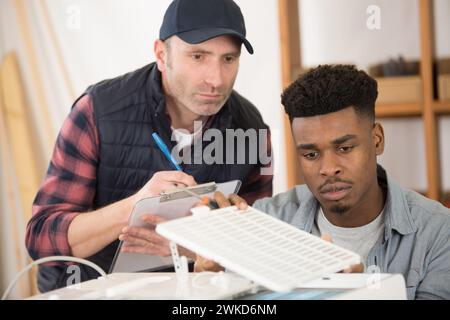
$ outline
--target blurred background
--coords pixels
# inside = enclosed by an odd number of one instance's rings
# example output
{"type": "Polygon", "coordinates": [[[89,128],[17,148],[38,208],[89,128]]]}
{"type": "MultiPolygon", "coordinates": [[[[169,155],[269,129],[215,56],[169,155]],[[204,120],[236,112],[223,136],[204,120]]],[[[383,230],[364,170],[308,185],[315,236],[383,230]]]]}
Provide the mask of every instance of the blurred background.
{"type": "MultiPolygon", "coordinates": [[[[281,90],[308,68],[327,63],[353,63],[378,79],[380,88],[377,115],[386,130],[386,151],[379,161],[399,183],[445,203],[450,189],[450,50],[450,0],[236,0],[244,15],[249,39],[256,52],[252,57],[243,51],[240,70],[235,88],[257,106],[272,130],[275,160],[274,192],[279,193],[301,182],[301,175],[296,168],[288,125],[280,101],[281,90]]],[[[24,230],[31,213],[31,203],[45,174],[57,134],[75,99],[91,84],[129,72],[153,61],[153,42],[157,38],[163,15],[170,0],[0,0],[0,292],[3,292],[16,273],[29,262],[24,243],[24,230]]],[[[36,291],[32,272],[16,288],[12,297],[25,297],[36,291]]]]}

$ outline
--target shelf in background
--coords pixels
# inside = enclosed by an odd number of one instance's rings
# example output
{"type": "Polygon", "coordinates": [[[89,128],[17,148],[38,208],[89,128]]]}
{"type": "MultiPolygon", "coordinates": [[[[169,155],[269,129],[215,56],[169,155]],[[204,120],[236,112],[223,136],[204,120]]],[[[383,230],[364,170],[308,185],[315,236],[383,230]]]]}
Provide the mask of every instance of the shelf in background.
{"type": "Polygon", "coordinates": [[[450,208],[450,192],[443,192],[442,201],[441,201],[446,207],[450,208]]]}
{"type": "Polygon", "coordinates": [[[410,103],[408,104],[384,104],[376,105],[375,109],[377,118],[388,118],[409,117],[416,117],[422,115],[422,106],[417,103],[410,103]]]}
{"type": "MultiPolygon", "coordinates": [[[[440,202],[447,207],[450,208],[450,191],[442,191],[440,196],[439,198],[439,202],[440,202]]],[[[429,191],[421,189],[423,190],[414,189],[414,191],[422,195],[423,196],[428,197],[428,192],[429,191]]]]}
{"type": "Polygon", "coordinates": [[[441,101],[437,100],[439,101],[434,101],[433,104],[434,111],[438,114],[450,114],[450,101],[441,101]]]}

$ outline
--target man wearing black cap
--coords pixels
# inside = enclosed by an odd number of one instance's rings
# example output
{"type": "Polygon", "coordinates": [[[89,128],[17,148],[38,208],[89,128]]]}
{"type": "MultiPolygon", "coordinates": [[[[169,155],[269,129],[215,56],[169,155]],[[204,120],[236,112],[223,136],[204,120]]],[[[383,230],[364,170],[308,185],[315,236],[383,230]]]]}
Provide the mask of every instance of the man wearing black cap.
{"type": "MultiPolygon", "coordinates": [[[[161,218],[150,215],[144,217],[150,228],[127,228],[128,217],[135,203],[143,198],[160,194],[164,190],[212,181],[221,182],[238,179],[244,183],[239,194],[249,202],[272,194],[272,174],[260,174],[269,163],[247,161],[252,155],[246,154],[245,163],[220,159],[211,165],[200,160],[180,162],[182,171],[174,171],[170,163],[152,139],[152,134],[156,132],[170,149],[177,148],[183,156],[193,150],[205,131],[213,129],[222,134],[229,130],[269,130],[260,114],[252,104],[232,89],[237,75],[242,43],[251,55],[254,50],[246,38],[244,19],[238,6],[231,0],[174,0],[166,11],[158,39],[154,46],[156,61],[140,69],[110,80],[106,80],[89,87],[76,101],[59,134],[46,178],[34,201],[33,216],[27,226],[26,243],[30,256],[34,259],[55,255],[71,255],[88,259],[108,271],[120,239],[124,241],[124,251],[169,256],[168,242],[152,231],[161,218]]],[[[39,267],[38,287],[43,292],[67,285],[72,274],[64,264],[39,267]]],[[[250,140],[233,148],[235,159],[250,150],[250,140]]],[[[80,265],[81,282],[96,277],[95,271],[80,265]]],[[[262,145],[258,139],[259,153],[270,154],[270,136],[266,134],[262,145]]],[[[201,150],[205,151],[212,141],[201,141],[201,150]]]]}

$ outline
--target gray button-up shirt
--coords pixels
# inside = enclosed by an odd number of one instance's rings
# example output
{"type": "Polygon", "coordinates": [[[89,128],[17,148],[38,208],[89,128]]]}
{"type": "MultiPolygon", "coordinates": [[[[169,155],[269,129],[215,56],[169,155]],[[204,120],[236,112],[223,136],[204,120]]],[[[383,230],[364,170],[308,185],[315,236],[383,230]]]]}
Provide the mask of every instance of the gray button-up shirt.
{"type": "MultiPolygon", "coordinates": [[[[374,246],[369,253],[366,266],[373,266],[370,270],[376,269],[383,273],[402,273],[406,282],[408,299],[450,299],[450,210],[439,203],[424,197],[413,191],[404,189],[385,174],[384,170],[379,170],[378,179],[381,185],[387,185],[387,194],[385,208],[385,224],[384,235],[374,246]]],[[[261,199],[254,203],[253,207],[310,233],[311,233],[319,204],[316,199],[306,185],[300,185],[288,191],[269,198],[261,199]]]]}

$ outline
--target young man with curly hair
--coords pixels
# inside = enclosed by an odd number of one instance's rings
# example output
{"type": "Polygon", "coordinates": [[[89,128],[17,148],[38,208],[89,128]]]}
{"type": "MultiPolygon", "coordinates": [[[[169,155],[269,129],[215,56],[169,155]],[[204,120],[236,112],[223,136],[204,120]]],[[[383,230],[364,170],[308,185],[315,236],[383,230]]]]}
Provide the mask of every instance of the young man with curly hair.
{"type": "MultiPolygon", "coordinates": [[[[375,121],[375,103],[377,96],[377,82],[364,72],[348,65],[324,66],[316,68],[302,76],[287,88],[282,95],[282,103],[289,116],[299,164],[305,183],[275,197],[258,200],[253,207],[318,236],[329,235],[336,244],[361,254],[366,272],[399,273],[405,277],[408,299],[450,299],[450,211],[438,202],[428,199],[413,191],[400,187],[377,162],[377,157],[383,153],[385,141],[382,125],[375,121]]],[[[198,257],[196,263],[196,270],[217,269],[218,265],[198,257]]],[[[221,206],[242,202],[234,196],[230,201],[219,195],[218,200],[221,206]]]]}

